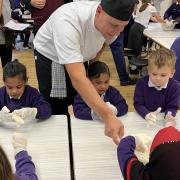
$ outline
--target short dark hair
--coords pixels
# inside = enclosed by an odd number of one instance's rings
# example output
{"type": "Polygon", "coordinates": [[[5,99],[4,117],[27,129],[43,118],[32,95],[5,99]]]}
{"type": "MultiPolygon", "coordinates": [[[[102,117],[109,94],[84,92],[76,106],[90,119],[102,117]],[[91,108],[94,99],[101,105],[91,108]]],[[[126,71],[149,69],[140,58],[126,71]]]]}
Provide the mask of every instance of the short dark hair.
{"type": "Polygon", "coordinates": [[[7,63],[3,69],[3,81],[4,81],[8,78],[18,76],[20,76],[21,79],[25,81],[29,80],[28,79],[27,75],[26,68],[23,64],[18,61],[18,59],[14,59],[16,60],[7,63]]]}
{"type": "Polygon", "coordinates": [[[88,68],[87,73],[88,78],[91,79],[95,78],[99,78],[101,74],[105,74],[104,73],[109,75],[110,77],[110,72],[109,68],[104,62],[100,61],[96,61],[92,63],[91,63],[88,68]]]}

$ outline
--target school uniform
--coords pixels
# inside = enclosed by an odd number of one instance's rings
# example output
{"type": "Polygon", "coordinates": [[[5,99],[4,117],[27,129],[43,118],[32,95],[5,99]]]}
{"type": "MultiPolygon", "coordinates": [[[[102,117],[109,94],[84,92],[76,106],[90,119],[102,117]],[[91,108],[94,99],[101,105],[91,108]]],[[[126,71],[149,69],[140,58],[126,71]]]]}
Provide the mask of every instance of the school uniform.
{"type": "Polygon", "coordinates": [[[167,127],[169,128],[164,128],[159,131],[156,135],[152,143],[150,150],[150,155],[149,162],[145,165],[140,161],[138,159],[136,155],[135,154],[135,147],[136,149],[135,138],[132,136],[128,136],[124,138],[121,140],[119,145],[118,146],[117,152],[119,164],[121,171],[125,180],[179,180],[180,178],[180,173],[179,169],[180,165],[180,157],[179,153],[180,145],[180,135],[178,130],[173,127],[167,127]]]}
{"type": "Polygon", "coordinates": [[[169,80],[169,82],[159,89],[156,89],[153,84],[149,81],[149,76],[147,76],[142,78],[137,81],[135,90],[134,95],[134,105],[135,109],[139,115],[140,115],[144,118],[149,113],[157,110],[158,106],[162,108],[162,112],[165,112],[165,115],[168,111],[172,112],[173,117],[174,116],[176,115],[179,103],[180,95],[180,84],[175,80],[173,78],[169,80]]]}
{"type": "Polygon", "coordinates": [[[16,170],[15,176],[15,180],[38,180],[38,177],[36,176],[35,167],[34,163],[32,162],[31,158],[28,154],[27,151],[23,150],[24,151],[21,151],[17,154],[16,154],[15,158],[16,162],[15,166],[16,170]]]}
{"type": "MultiPolygon", "coordinates": [[[[105,102],[109,102],[117,108],[117,116],[121,116],[126,114],[128,110],[128,105],[127,105],[125,100],[122,96],[117,89],[111,86],[109,86],[109,87],[103,96],[104,103],[105,102]]],[[[80,119],[88,120],[92,120],[91,109],[84,101],[79,94],[75,97],[75,98],[73,106],[74,116],[80,119]]]]}
{"type": "MultiPolygon", "coordinates": [[[[174,20],[178,18],[180,18],[180,3],[176,2],[174,3],[166,10],[164,15],[164,19],[169,19],[170,17],[174,20]]],[[[175,29],[176,28],[180,29],[180,21],[179,23],[175,25],[175,29]]]]}
{"type": "Polygon", "coordinates": [[[18,99],[14,99],[10,97],[7,93],[5,86],[1,87],[0,90],[0,109],[2,109],[5,105],[11,112],[14,111],[16,109],[20,109],[25,107],[29,107],[33,108],[33,107],[37,108],[37,113],[36,118],[39,119],[45,119],[50,117],[52,113],[52,111],[49,103],[45,101],[43,97],[38,91],[38,90],[26,84],[24,92],[20,98],[18,99]]]}

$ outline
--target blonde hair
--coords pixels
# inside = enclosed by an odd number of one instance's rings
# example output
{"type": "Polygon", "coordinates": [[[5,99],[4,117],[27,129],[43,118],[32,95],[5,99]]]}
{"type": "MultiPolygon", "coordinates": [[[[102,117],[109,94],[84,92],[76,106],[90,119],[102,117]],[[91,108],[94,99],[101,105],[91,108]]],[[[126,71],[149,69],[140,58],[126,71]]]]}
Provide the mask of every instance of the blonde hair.
{"type": "Polygon", "coordinates": [[[162,66],[167,66],[172,69],[175,69],[176,58],[175,54],[172,50],[164,49],[166,48],[161,48],[157,50],[152,52],[150,56],[149,55],[148,66],[155,65],[159,68],[164,67],[162,66]]]}

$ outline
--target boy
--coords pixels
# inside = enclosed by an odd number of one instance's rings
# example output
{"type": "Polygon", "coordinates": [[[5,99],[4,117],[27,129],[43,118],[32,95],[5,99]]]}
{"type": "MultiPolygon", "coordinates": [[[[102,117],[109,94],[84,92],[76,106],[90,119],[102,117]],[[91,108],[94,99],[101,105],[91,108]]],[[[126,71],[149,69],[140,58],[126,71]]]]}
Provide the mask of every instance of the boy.
{"type": "Polygon", "coordinates": [[[150,123],[155,122],[157,119],[157,115],[160,111],[165,112],[165,119],[169,120],[169,119],[173,120],[176,114],[178,108],[180,95],[180,87],[178,82],[172,78],[175,72],[175,68],[176,58],[174,54],[171,50],[163,49],[164,48],[157,50],[151,54],[149,58],[148,73],[149,75],[138,80],[137,84],[136,85],[134,96],[134,105],[135,109],[137,112],[139,114],[144,118],[150,123]]]}

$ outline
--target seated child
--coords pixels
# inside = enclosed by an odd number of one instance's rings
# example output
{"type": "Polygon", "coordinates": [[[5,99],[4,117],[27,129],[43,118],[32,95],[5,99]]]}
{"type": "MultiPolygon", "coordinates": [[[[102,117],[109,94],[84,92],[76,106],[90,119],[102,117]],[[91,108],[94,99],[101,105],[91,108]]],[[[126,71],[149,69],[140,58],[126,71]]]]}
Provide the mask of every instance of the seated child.
{"type": "MultiPolygon", "coordinates": [[[[108,67],[104,62],[96,61],[89,65],[87,75],[90,80],[100,96],[109,106],[117,116],[121,116],[126,114],[128,110],[128,105],[127,105],[125,100],[119,92],[118,90],[113,87],[109,85],[110,77],[110,72],[108,67]]],[[[76,117],[80,119],[90,120],[94,119],[98,120],[102,119],[83,101],[79,94],[75,97],[74,102],[73,109],[75,117],[76,117]]]]}
{"type": "Polygon", "coordinates": [[[125,180],[179,180],[180,178],[180,173],[179,169],[180,165],[180,155],[179,151],[180,147],[180,132],[175,128],[171,126],[170,126],[160,130],[156,135],[153,141],[150,149],[150,153],[149,162],[145,165],[140,161],[138,159],[135,154],[135,150],[138,146],[139,141],[136,141],[136,137],[130,136],[128,136],[122,139],[119,144],[117,150],[117,154],[120,167],[122,173],[125,180]]]}
{"type": "Polygon", "coordinates": [[[21,134],[17,134],[17,133],[13,135],[12,143],[15,153],[15,158],[16,162],[15,166],[16,172],[17,173],[13,174],[12,168],[9,161],[7,156],[2,147],[0,145],[0,151],[1,165],[0,172],[1,176],[0,179],[3,180],[38,180],[35,170],[35,166],[31,159],[31,158],[26,150],[27,142],[26,138],[21,134]]]}
{"type": "Polygon", "coordinates": [[[176,28],[180,29],[180,0],[176,0],[176,2],[175,2],[165,11],[164,18],[165,19],[171,20],[171,18],[173,23],[178,23],[175,25],[175,29],[176,28]]]}
{"type": "Polygon", "coordinates": [[[6,65],[3,70],[3,76],[4,86],[0,88],[0,121],[6,121],[8,116],[12,116],[10,115],[12,114],[7,112],[7,116],[3,116],[6,114],[2,110],[5,105],[10,111],[19,116],[24,120],[37,118],[38,119],[45,119],[50,117],[52,112],[50,105],[45,101],[43,97],[38,91],[38,90],[28,85],[27,84],[28,79],[25,66],[16,60],[15,60],[6,64],[6,65]]]}
{"type": "Polygon", "coordinates": [[[179,103],[180,95],[180,86],[178,82],[172,78],[174,74],[175,70],[176,57],[173,51],[165,49],[162,48],[153,52],[152,53],[149,58],[148,71],[149,75],[142,78],[137,81],[134,96],[134,105],[135,109],[139,115],[146,119],[149,123],[155,122],[157,119],[157,114],[161,111],[165,113],[165,119],[169,120],[173,120],[176,115],[179,103]]]}

